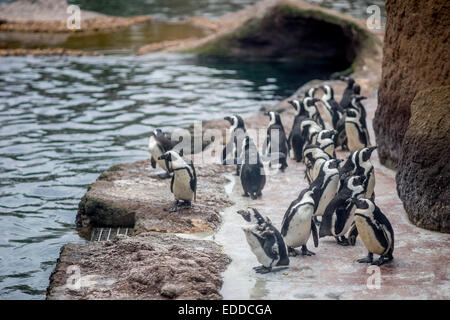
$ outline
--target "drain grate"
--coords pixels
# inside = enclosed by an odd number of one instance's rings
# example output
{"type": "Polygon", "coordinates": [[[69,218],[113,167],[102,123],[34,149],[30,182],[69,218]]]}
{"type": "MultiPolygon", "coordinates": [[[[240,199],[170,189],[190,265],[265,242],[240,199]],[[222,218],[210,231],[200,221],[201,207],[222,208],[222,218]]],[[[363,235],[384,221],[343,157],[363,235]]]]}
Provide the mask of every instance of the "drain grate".
{"type": "Polygon", "coordinates": [[[119,235],[128,235],[130,228],[94,228],[91,235],[91,241],[107,241],[112,239],[119,235]]]}

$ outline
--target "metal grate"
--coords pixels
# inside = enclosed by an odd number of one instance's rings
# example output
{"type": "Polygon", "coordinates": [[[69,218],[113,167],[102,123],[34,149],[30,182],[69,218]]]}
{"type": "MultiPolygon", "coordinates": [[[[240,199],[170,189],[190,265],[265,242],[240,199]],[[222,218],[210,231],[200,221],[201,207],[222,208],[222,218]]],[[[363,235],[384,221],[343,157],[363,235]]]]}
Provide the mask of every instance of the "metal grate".
{"type": "Polygon", "coordinates": [[[114,238],[118,235],[128,235],[130,228],[94,228],[91,235],[91,241],[106,241],[110,240],[114,238]]]}

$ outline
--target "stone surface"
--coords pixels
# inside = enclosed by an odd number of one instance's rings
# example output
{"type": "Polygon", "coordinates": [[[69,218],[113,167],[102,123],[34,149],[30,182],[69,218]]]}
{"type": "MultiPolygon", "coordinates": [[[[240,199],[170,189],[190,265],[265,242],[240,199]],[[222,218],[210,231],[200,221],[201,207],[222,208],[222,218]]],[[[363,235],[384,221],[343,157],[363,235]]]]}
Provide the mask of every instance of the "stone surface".
{"type": "Polygon", "coordinates": [[[188,210],[181,208],[177,214],[168,213],[175,199],[170,191],[170,179],[161,180],[157,176],[157,169],[151,168],[149,159],[133,163],[123,164],[114,166],[99,177],[95,183],[91,185],[80,203],[77,218],[77,225],[84,227],[134,227],[135,234],[147,231],[153,231],[179,233],[186,233],[211,231],[217,228],[221,221],[219,213],[222,208],[230,204],[222,189],[225,179],[222,175],[229,168],[216,164],[207,165],[195,164],[198,182],[197,200],[193,202],[193,208],[188,210]]]}
{"type": "Polygon", "coordinates": [[[391,167],[395,167],[400,157],[401,148],[411,113],[411,104],[417,92],[427,88],[450,85],[450,64],[447,59],[450,55],[450,47],[449,43],[450,33],[449,23],[450,19],[450,2],[446,0],[426,1],[386,0],[387,20],[384,43],[384,51],[382,67],[383,75],[380,85],[378,106],[374,121],[374,126],[380,159],[385,164],[391,167]]]}
{"type": "Polygon", "coordinates": [[[52,275],[49,287],[47,291],[47,299],[164,299],[221,299],[219,291],[222,285],[222,280],[220,274],[230,262],[217,245],[211,241],[204,241],[181,239],[174,235],[152,232],[133,237],[120,236],[111,241],[79,244],[67,244],[62,248],[60,257],[56,268],[52,275]],[[79,282],[72,281],[79,278],[79,282]],[[75,278],[78,273],[79,277],[75,278]]]}
{"type": "Polygon", "coordinates": [[[397,190],[411,221],[419,227],[449,233],[450,229],[450,156],[448,151],[450,144],[450,120],[449,116],[450,106],[450,86],[430,89],[418,92],[411,106],[411,116],[401,148],[401,157],[398,165],[397,182],[397,190]]]}

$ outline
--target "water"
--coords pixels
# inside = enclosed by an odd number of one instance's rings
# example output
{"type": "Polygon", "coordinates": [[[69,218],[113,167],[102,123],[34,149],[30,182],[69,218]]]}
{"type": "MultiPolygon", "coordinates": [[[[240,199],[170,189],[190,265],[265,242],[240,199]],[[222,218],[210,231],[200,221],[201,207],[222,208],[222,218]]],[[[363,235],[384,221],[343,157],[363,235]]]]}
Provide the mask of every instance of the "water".
{"type": "Polygon", "coordinates": [[[271,104],[293,93],[299,85],[314,77],[328,77],[325,71],[306,69],[303,65],[287,62],[203,61],[193,56],[155,54],[141,57],[114,56],[98,57],[20,57],[0,58],[0,281],[0,298],[39,299],[44,297],[46,287],[61,246],[68,242],[82,241],[76,233],[74,220],[79,200],[99,174],[114,164],[148,158],[146,147],[149,134],[156,126],[169,131],[176,127],[188,126],[195,120],[217,118],[233,113],[245,114],[258,110],[262,105],[271,104]]]}

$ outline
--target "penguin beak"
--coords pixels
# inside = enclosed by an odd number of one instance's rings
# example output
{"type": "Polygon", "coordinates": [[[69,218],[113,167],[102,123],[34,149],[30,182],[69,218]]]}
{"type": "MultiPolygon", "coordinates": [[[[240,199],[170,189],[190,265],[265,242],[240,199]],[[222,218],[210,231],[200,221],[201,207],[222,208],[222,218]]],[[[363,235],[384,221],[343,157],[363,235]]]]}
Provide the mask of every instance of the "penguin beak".
{"type": "Polygon", "coordinates": [[[249,222],[250,222],[250,213],[248,211],[244,210],[240,210],[236,212],[244,218],[244,220],[245,220],[249,222]]]}
{"type": "Polygon", "coordinates": [[[313,103],[317,103],[317,102],[321,101],[321,100],[317,98],[313,98],[312,102],[313,100],[313,103]]]}
{"type": "Polygon", "coordinates": [[[357,198],[349,198],[351,199],[347,199],[346,203],[347,202],[351,203],[357,206],[358,200],[357,198]]]}
{"type": "Polygon", "coordinates": [[[264,112],[265,117],[266,116],[270,116],[269,112],[264,112]]]}
{"type": "Polygon", "coordinates": [[[168,159],[168,155],[166,154],[164,154],[160,156],[159,155],[158,160],[164,160],[168,159]]]}
{"type": "Polygon", "coordinates": [[[368,98],[364,96],[360,96],[356,99],[359,101],[361,101],[366,99],[368,98]]]}
{"type": "Polygon", "coordinates": [[[376,148],[377,150],[377,146],[371,146],[373,147],[369,147],[367,151],[369,155],[369,157],[376,148]]]}
{"type": "Polygon", "coordinates": [[[223,118],[225,119],[223,120],[228,120],[226,121],[230,122],[231,125],[232,121],[231,117],[227,116],[223,118]]]}

